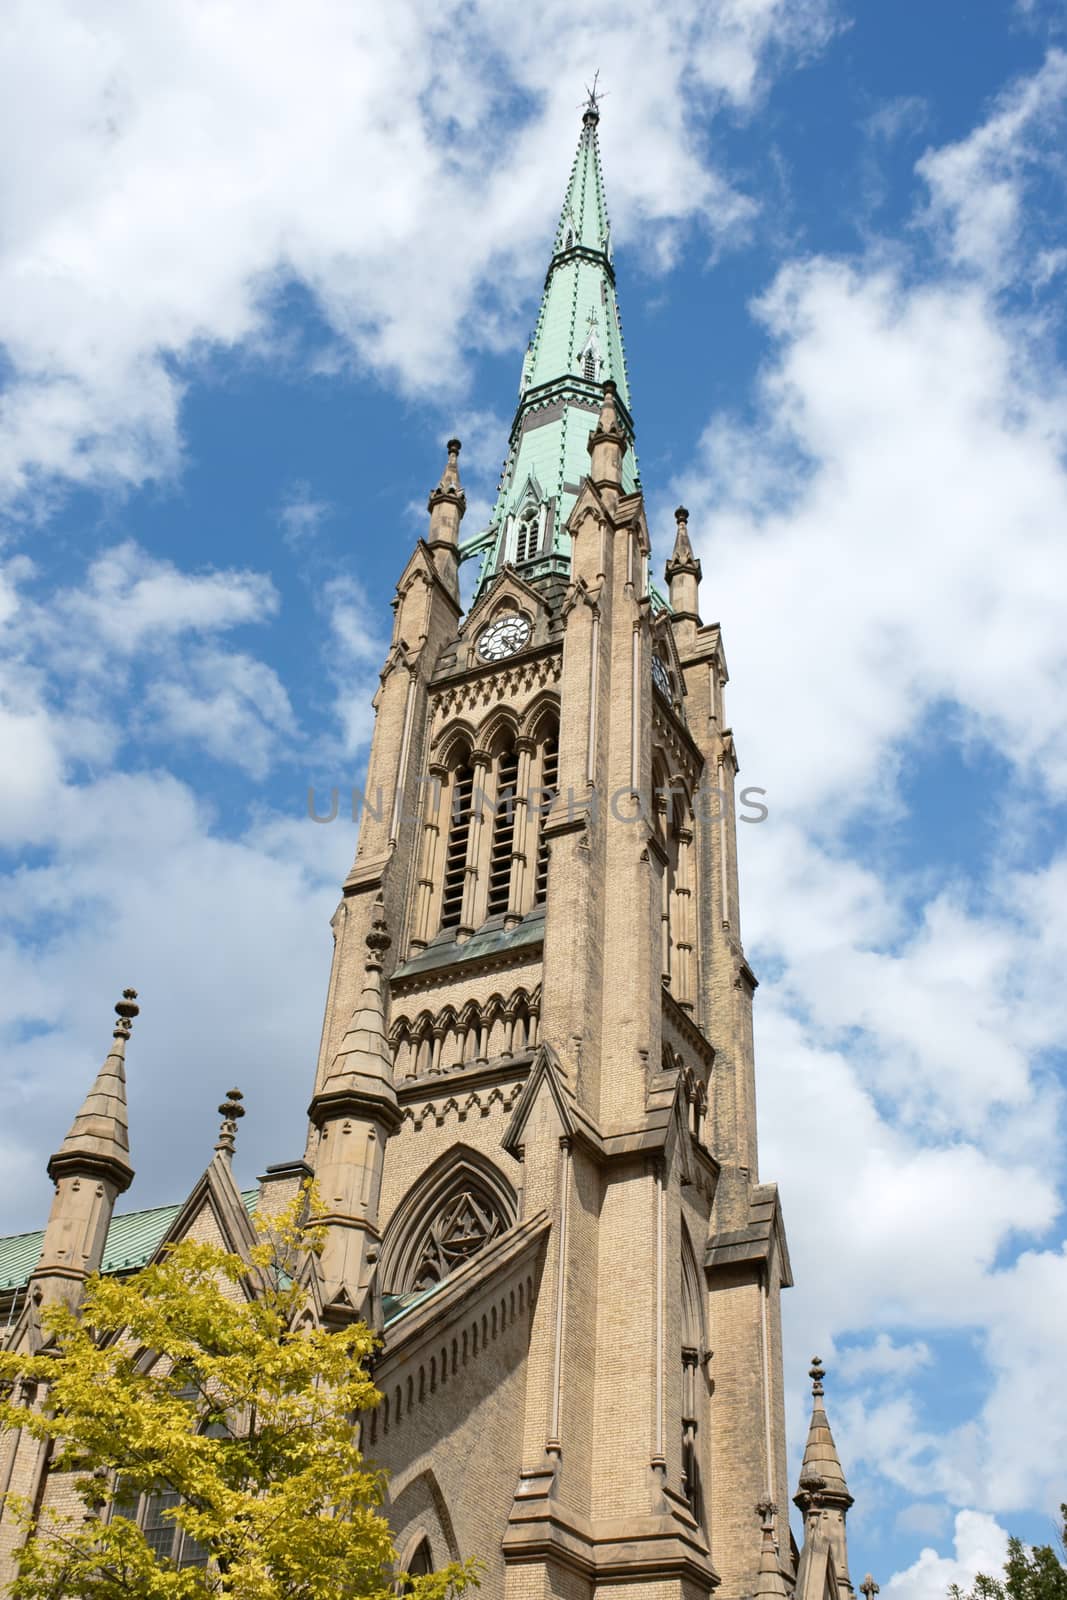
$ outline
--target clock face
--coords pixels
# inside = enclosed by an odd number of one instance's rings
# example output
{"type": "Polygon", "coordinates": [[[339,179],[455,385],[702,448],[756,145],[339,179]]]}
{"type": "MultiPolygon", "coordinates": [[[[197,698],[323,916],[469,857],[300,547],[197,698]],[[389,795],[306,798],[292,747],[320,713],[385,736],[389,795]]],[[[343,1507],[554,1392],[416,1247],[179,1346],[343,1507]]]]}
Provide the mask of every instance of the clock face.
{"type": "Polygon", "coordinates": [[[652,675],[655,686],[669,703],[673,703],[673,692],[670,674],[665,664],[659,656],[654,654],[652,658],[652,675]]]}
{"type": "Polygon", "coordinates": [[[478,653],[484,660],[493,661],[504,658],[521,649],[529,640],[531,633],[530,620],[517,612],[500,615],[482,631],[477,642],[478,653]]]}

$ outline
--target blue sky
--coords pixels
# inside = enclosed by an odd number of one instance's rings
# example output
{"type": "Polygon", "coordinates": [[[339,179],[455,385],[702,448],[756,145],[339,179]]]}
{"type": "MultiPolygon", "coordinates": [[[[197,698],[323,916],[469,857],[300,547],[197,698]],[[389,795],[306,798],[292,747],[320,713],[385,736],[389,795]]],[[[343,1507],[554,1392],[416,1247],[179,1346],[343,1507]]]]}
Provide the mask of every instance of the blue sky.
{"type": "Polygon", "coordinates": [[[219,1094],[234,1080],[246,1091],[241,1176],[299,1152],[329,959],[329,918],[355,843],[351,825],[308,822],[306,792],[359,780],[392,589],[456,430],[473,533],[491,498],[579,120],[583,84],[601,69],[603,153],[640,457],[660,563],[680,498],[704,564],[703,610],[724,625],[743,781],[768,789],[769,821],[742,830],[745,939],[757,972],[763,1174],[781,1182],[797,1280],[785,1312],[791,1437],[803,1441],[807,1360],[816,1348],[829,1366],[828,1402],[853,1491],[852,1562],[905,1600],[930,1600],[1002,1554],[1004,1528],[1041,1540],[1066,1489],[1062,1372],[1067,1289],[1064,1231],[1062,974],[1067,953],[1066,533],[1063,168],[1067,49],[1060,9],[1040,4],[731,0],[590,10],[552,0],[523,16],[494,0],[363,9],[331,2],[76,6],[16,3],[0,63],[4,218],[0,249],[0,1027],[4,1042],[0,1198],[10,1229],[38,1225],[49,1202],[44,1166],[107,1042],[111,1001],[131,981],[144,999],[130,1055],[135,1198],[145,1205],[181,1196],[211,1152],[219,1094]]]}

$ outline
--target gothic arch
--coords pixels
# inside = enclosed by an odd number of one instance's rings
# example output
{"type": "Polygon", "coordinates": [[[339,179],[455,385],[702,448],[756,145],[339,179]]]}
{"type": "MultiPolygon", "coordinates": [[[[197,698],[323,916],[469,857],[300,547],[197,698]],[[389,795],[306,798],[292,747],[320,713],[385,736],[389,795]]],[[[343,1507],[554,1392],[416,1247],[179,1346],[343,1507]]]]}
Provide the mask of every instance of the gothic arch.
{"type": "Polygon", "coordinates": [[[461,1560],[461,1554],[450,1510],[434,1469],[424,1454],[405,1471],[398,1471],[390,1480],[388,1515],[391,1523],[404,1531],[397,1542],[402,1553],[401,1567],[406,1570],[406,1562],[415,1556],[421,1542],[428,1539],[433,1556],[438,1563],[461,1560]]]}
{"type": "Polygon", "coordinates": [[[550,690],[543,690],[535,698],[522,714],[520,733],[539,739],[550,733],[554,734],[558,733],[560,714],[559,694],[550,690]]]}
{"type": "Polygon", "coordinates": [[[477,743],[478,748],[494,755],[507,744],[514,744],[519,734],[519,720],[514,711],[508,706],[496,706],[478,728],[477,743]]]}
{"type": "Polygon", "coordinates": [[[470,753],[475,746],[475,732],[471,724],[465,719],[455,718],[440,731],[433,742],[434,760],[447,767],[454,767],[469,759],[470,753]]]}
{"type": "Polygon", "coordinates": [[[381,1282],[386,1292],[403,1293],[450,1275],[494,1238],[516,1225],[518,1206],[515,1190],[504,1174],[481,1153],[462,1143],[449,1149],[423,1173],[394,1211],[385,1235],[382,1251],[381,1282]]]}

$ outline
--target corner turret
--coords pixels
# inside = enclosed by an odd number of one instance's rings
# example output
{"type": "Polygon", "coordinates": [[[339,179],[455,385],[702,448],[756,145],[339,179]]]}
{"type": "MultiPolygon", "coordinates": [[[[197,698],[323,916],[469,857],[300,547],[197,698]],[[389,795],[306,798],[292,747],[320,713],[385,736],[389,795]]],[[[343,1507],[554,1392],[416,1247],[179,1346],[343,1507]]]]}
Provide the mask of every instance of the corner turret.
{"type": "Polygon", "coordinates": [[[447,444],[447,460],[439,483],[429,496],[428,505],[430,524],[427,542],[438,572],[449,589],[458,599],[459,529],[466,507],[466,498],[459,479],[458,458],[462,443],[453,437],[447,444]]]}
{"type": "Polygon", "coordinates": [[[699,611],[699,587],[702,575],[701,563],[694,555],[688,532],[689,511],[683,506],[676,509],[676,533],[672,554],[665,568],[665,575],[669,588],[669,597],[673,619],[677,621],[690,621],[697,627],[702,626],[699,611]]]}
{"type": "Polygon", "coordinates": [[[47,1171],[56,1188],[38,1262],[31,1279],[31,1296],[38,1305],[62,1301],[72,1306],[78,1302],[85,1279],[100,1267],[116,1198],[128,1188],[134,1175],[129,1156],[125,1071],[125,1046],[138,1010],[135,991],[127,988],[114,1008],[118,1016],[112,1046],[61,1147],[49,1160],[47,1171]]]}
{"type": "Polygon", "coordinates": [[[380,1326],[380,1303],[375,1266],[380,1242],[378,1215],[386,1139],[401,1123],[393,1079],[392,1060],[386,1033],[381,981],[383,956],[390,945],[381,900],[375,904],[367,942],[364,987],[330,1070],[308,1109],[319,1136],[315,1162],[315,1175],[324,1212],[325,1244],[319,1261],[324,1321],[339,1323],[359,1318],[380,1326]]]}

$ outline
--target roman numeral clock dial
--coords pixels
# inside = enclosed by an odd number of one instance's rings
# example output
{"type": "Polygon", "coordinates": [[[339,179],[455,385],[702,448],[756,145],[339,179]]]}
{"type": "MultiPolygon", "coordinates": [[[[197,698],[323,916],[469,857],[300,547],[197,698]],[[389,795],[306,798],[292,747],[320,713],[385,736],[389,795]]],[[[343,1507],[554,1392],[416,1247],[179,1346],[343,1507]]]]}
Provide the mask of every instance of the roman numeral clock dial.
{"type": "Polygon", "coordinates": [[[484,661],[495,661],[505,658],[517,652],[528,642],[531,634],[531,622],[518,612],[499,616],[480,633],[477,642],[477,652],[484,661]]]}

